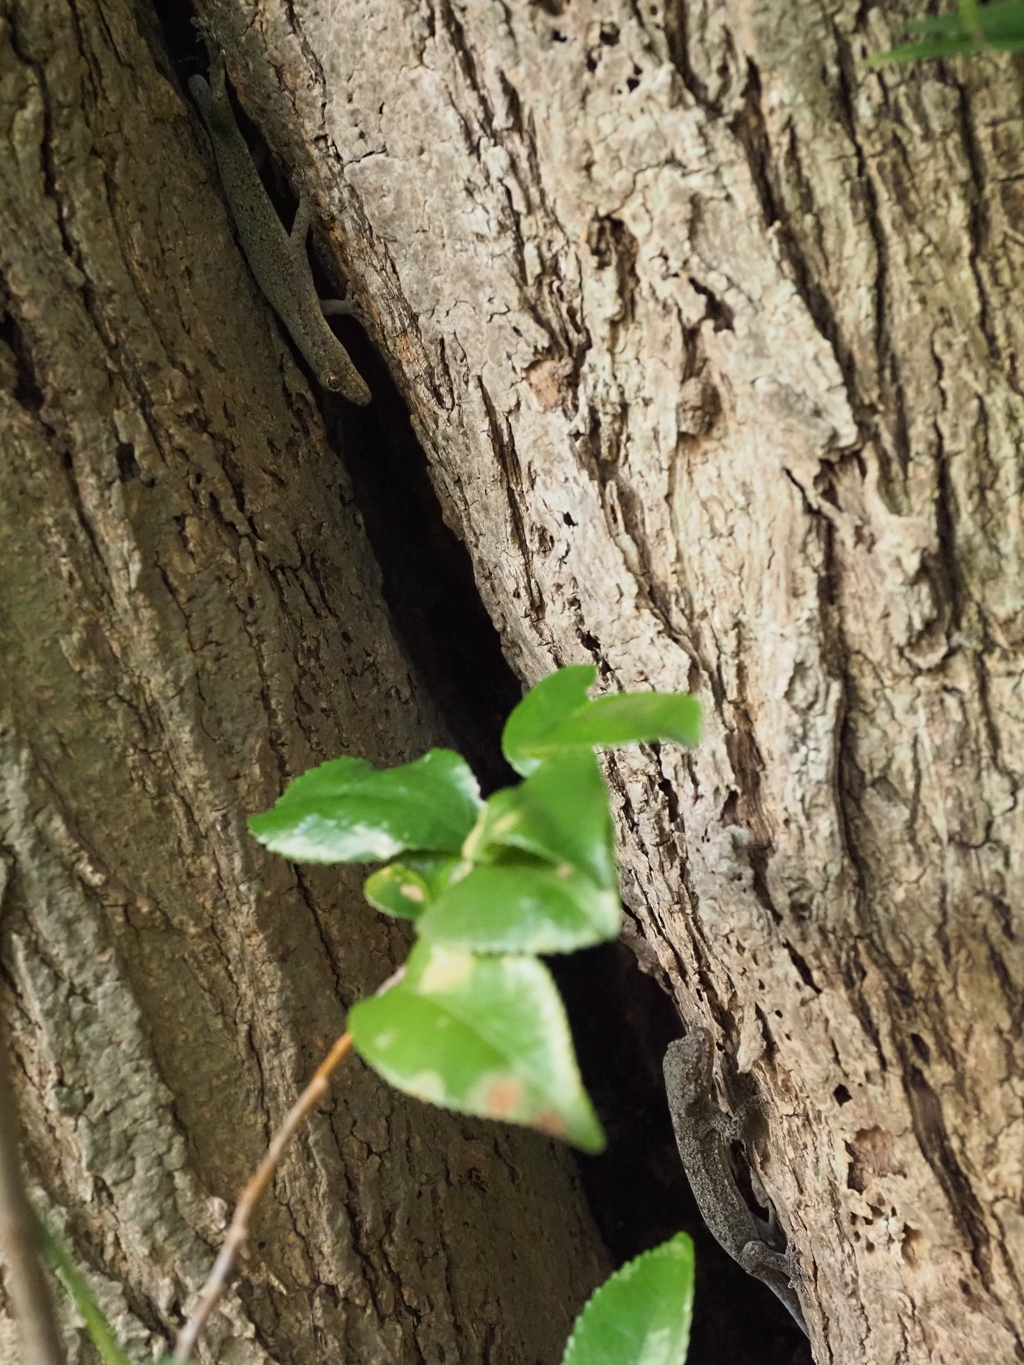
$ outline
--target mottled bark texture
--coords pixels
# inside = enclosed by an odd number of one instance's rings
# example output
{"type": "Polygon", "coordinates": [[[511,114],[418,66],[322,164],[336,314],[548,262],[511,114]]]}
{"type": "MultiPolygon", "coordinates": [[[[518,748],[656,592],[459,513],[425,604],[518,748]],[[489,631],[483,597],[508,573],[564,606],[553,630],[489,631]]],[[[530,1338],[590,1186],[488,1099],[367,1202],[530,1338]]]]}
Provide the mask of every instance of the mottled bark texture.
{"type": "MultiPolygon", "coordinates": [[[[40,1197],[76,1251],[99,1298],[136,1360],[164,1351],[208,1268],[234,1197],[300,1086],[343,1026],[346,1005],[377,986],[405,953],[405,935],[362,901],[360,870],[294,868],[256,847],[244,817],[272,802],[289,776],[344,750],[386,764],[417,755],[446,734],[396,645],[348,481],[305,380],[237,250],[200,131],[164,54],[155,16],[122,0],[4,0],[0,7],[0,766],[2,1003],[12,1036],[28,1167],[40,1197]]],[[[539,1135],[459,1119],[397,1095],[353,1060],[285,1163],[255,1225],[249,1266],[211,1323],[200,1358],[228,1362],[556,1362],[575,1312],[606,1270],[567,1155],[539,1135]]],[[[0,1361],[18,1359],[12,1322],[0,1313],[0,1361]]],[[[67,1324],[71,1361],[95,1360],[82,1332],[67,1324]]]]}
{"type": "Polygon", "coordinates": [[[646,962],[675,992],[682,1015],[708,1022],[720,1044],[724,1095],[747,1072],[766,1103],[760,1172],[795,1252],[818,1361],[1017,1361],[1024,1352],[1024,1094],[1021,756],[1024,752],[1021,367],[1024,168],[1020,69],[1007,57],[868,72],[861,57],[899,36],[892,8],[738,1],[544,0],[538,3],[210,2],[202,6],[222,39],[239,95],[271,128],[275,152],[344,239],[371,331],[409,398],[449,520],[465,540],[510,660],[531,681],[555,664],[594,659],[607,687],[693,688],[706,706],[707,738],[693,757],[666,746],[610,759],[631,932],[646,962]]]}

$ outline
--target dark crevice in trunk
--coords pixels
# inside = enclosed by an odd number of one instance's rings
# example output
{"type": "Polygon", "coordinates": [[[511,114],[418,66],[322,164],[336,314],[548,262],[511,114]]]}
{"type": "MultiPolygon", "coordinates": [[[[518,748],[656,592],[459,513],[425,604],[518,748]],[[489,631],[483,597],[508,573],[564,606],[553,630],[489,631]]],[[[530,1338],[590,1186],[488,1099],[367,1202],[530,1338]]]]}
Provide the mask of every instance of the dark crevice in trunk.
{"type": "Polygon", "coordinates": [[[442,518],[424,457],[404,406],[384,366],[357,324],[345,318],[338,319],[338,333],[375,397],[363,410],[324,394],[323,406],[330,435],[352,478],[355,499],[382,576],[383,594],[397,635],[405,653],[441,711],[457,747],[472,766],[486,793],[517,779],[501,755],[500,737],[504,719],[522,697],[522,688],[504,660],[499,638],[477,592],[467,551],[442,518]]]}
{"type": "Polygon", "coordinates": [[[584,1080],[604,1124],[609,1146],[600,1157],[578,1158],[592,1212],[617,1265],[685,1229],[693,1237],[696,1254],[696,1282],[693,1327],[686,1365],[812,1365],[809,1345],[785,1308],[766,1285],[746,1274],[721,1248],[704,1226],[679,1159],[665,1098],[661,1061],[669,1042],[681,1032],[672,1003],[655,982],[639,970],[633,954],[624,944],[616,943],[550,961],[569,1012],[584,1080]]]}
{"type": "MultiPolygon", "coordinates": [[[[665,1098],[660,1062],[669,1041],[681,1031],[672,1004],[654,981],[639,971],[632,953],[619,942],[549,961],[569,1011],[584,1078],[609,1137],[608,1150],[598,1158],[579,1158],[581,1177],[596,1222],[617,1264],[685,1229],[693,1235],[697,1250],[697,1289],[689,1365],[800,1365],[811,1360],[803,1337],[775,1296],[728,1257],[704,1228],[677,1155],[665,1098]]],[[[344,316],[335,321],[338,335],[373,393],[373,402],[362,410],[317,389],[331,441],[344,460],[377,564],[393,627],[408,660],[439,709],[455,744],[472,766],[486,792],[518,780],[501,755],[500,738],[505,718],[522,695],[521,685],[504,659],[499,636],[480,599],[467,550],[446,524],[406,408],[384,364],[357,322],[344,316]]],[[[172,62],[182,83],[206,64],[189,5],[162,0],[154,6],[172,62]]]]}
{"type": "MultiPolygon", "coordinates": [[[[651,978],[641,973],[630,950],[620,942],[548,960],[567,1005],[584,1080],[605,1126],[610,1145],[601,1157],[578,1159],[585,1191],[602,1235],[617,1265],[686,1228],[697,1245],[697,1293],[689,1365],[800,1365],[811,1358],[804,1338],[776,1297],[729,1258],[704,1228],[677,1155],[665,1098],[660,1063],[668,1043],[681,1030],[669,999],[651,978]]],[[[505,717],[522,692],[501,652],[499,637],[477,593],[467,550],[445,523],[406,410],[383,365],[355,324],[341,319],[342,340],[375,396],[365,410],[329,399],[328,422],[352,478],[355,496],[383,579],[383,589],[397,635],[433,697],[460,748],[488,789],[518,781],[501,757],[500,736],[505,717]]]]}

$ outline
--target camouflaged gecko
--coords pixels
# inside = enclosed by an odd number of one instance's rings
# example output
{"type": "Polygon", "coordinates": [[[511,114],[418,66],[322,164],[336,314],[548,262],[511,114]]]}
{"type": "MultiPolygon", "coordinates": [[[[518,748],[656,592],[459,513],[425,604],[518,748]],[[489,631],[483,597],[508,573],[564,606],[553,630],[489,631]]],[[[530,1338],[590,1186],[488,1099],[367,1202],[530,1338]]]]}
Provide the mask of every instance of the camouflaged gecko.
{"type": "Polygon", "coordinates": [[[671,1042],[664,1058],[666,1090],[679,1151],[695,1199],[705,1223],[724,1250],[750,1274],[764,1282],[783,1303],[806,1335],[807,1329],[792,1281],[794,1272],[791,1257],[773,1245],[778,1235],[773,1224],[764,1221],[748,1207],[735,1179],[730,1160],[730,1142],[744,1138],[743,1122],[725,1114],[715,1100],[712,1075],[713,1045],[709,1031],[694,1026],[684,1039],[671,1042]]]}
{"type": "Polygon", "coordinates": [[[352,304],[339,300],[321,301],[317,295],[306,251],[311,212],[309,198],[301,197],[290,235],[285,229],[253,163],[249,148],[238,126],[227,91],[224,64],[219,54],[210,52],[210,83],[197,74],[189,80],[189,88],[209,133],[223,187],[247,261],[260,288],[310,366],[320,383],[358,405],[370,403],[371,394],[348,354],[325,320],[325,313],[353,312],[352,304]]]}

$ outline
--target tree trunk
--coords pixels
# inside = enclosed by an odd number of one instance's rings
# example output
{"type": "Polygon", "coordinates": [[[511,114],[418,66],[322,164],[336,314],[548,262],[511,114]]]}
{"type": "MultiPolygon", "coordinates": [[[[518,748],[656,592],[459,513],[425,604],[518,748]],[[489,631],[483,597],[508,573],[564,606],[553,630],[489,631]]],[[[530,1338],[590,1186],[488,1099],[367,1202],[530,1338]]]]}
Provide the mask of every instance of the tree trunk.
{"type": "MultiPolygon", "coordinates": [[[[396,642],[349,481],[304,378],[246,270],[153,16],[122,1],[0,3],[0,405],[0,563],[0,719],[3,1006],[13,1037],[26,1156],[39,1199],[71,1245],[134,1360],[167,1350],[221,1240],[230,1206],[299,1089],[343,1026],[347,1004],[375,989],[405,954],[406,934],[363,902],[360,869],[294,867],[258,848],[244,818],[272,803],[290,776],[343,751],[394,764],[450,737],[396,642]]],[[[254,1227],[248,1266],[205,1334],[200,1359],[237,1362],[557,1361],[577,1309],[608,1268],[568,1156],[539,1135],[459,1118],[400,1097],[353,1060],[286,1160],[254,1227]]],[[[18,1360],[13,1323],[0,1315],[0,1360],[18,1360]]],[[[70,1360],[96,1359],[67,1316],[70,1360]]]]}
{"type": "Polygon", "coordinates": [[[849,1362],[1013,1360],[1024,1350],[1021,870],[1022,443],[1020,245],[1024,216],[1020,69],[1002,56],[868,72],[861,57],[899,37],[877,10],[551,0],[533,5],[331,6],[210,0],[202,8],[225,51],[242,104],[269,131],[275,156],[336,229],[373,337],[409,400],[449,522],[464,540],[510,661],[531,682],[556,664],[595,660],[607,687],[692,688],[706,706],[706,739],[692,757],[667,747],[611,757],[630,932],[643,961],[673,992],[684,1017],[715,1029],[724,1101],[748,1072],[767,1115],[759,1173],[794,1249],[816,1358],[849,1362]]]}
{"type": "MultiPolygon", "coordinates": [[[[706,739],[692,756],[666,746],[610,757],[631,942],[688,1019],[715,1030],[723,1104],[746,1073],[765,1109],[758,1173],[793,1247],[816,1359],[849,1362],[1016,1361],[1024,1348],[1022,835],[1020,235],[1024,219],[1020,70],[1006,57],[867,72],[860,58],[898,37],[877,11],[551,0],[524,6],[207,0],[200,8],[282,175],[317,204],[319,268],[349,271],[368,330],[410,406],[448,522],[464,541],[510,662],[527,682],[566,662],[598,662],[605,687],[690,688],[705,703],[706,739]]],[[[350,892],[348,924],[337,922],[338,877],[259,860],[241,822],[305,764],[346,749],[386,762],[432,743],[439,728],[384,625],[374,571],[307,390],[231,244],[206,143],[179,81],[204,60],[173,5],[146,37],[182,63],[155,76],[143,43],[113,3],[71,21],[54,0],[10,10],[18,26],[4,43],[6,356],[9,591],[5,595],[25,687],[10,702],[5,950],[33,1161],[138,1342],[159,1337],[216,1238],[214,1195],[227,1200],[349,1001],[374,986],[401,944],[350,892]]],[[[442,1339],[465,1360],[554,1358],[524,1334],[594,1278],[586,1256],[557,1284],[532,1260],[542,1235],[571,1244],[581,1224],[537,1230],[555,1165],[497,1227],[502,1303],[443,1262],[478,1151],[534,1151],[533,1140],[422,1116],[355,1067],[269,1205],[253,1276],[220,1328],[270,1358],[305,1359],[316,1328],[358,1360],[434,1358],[442,1339]]]]}

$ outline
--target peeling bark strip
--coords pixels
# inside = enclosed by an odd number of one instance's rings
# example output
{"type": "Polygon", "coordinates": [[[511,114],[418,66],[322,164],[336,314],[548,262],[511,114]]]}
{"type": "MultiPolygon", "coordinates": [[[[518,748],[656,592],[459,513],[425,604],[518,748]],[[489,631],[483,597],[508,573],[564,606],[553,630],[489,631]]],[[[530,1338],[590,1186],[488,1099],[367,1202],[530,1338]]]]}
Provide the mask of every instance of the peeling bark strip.
{"type": "Polygon", "coordinates": [[[1019,72],[1002,57],[865,73],[862,55],[890,45],[897,17],[880,8],[561,0],[535,4],[305,5],[212,0],[202,7],[221,37],[246,100],[266,100],[291,163],[304,166],[339,225],[372,306],[374,337],[406,387],[450,520],[463,534],[510,659],[530,682],[558,663],[596,659],[610,687],[696,688],[708,709],[708,739],[693,759],[671,752],[610,762],[621,809],[621,853],[635,932],[688,1015],[715,1025],[727,1094],[738,1068],[752,1075],[769,1117],[760,1173],[820,1311],[811,1328],[818,1360],[888,1362],[1016,1361],[1024,1351],[1022,1180],[1024,1070],[1022,580],[1021,237],[1024,175],[1019,72]]]}
{"type": "MultiPolygon", "coordinates": [[[[402,936],[362,904],[359,873],[293,867],[263,854],[244,828],[245,815],[270,804],[290,776],[343,750],[392,765],[447,737],[395,643],[347,480],[293,354],[254,287],[231,234],[197,126],[143,7],[116,0],[0,0],[0,660],[0,860],[12,870],[0,921],[0,1002],[10,1031],[27,1153],[40,1201],[75,1249],[98,1300],[136,1361],[167,1351],[221,1239],[231,1204],[297,1092],[342,1026],[347,1004],[377,986],[404,951],[402,936]]],[[[214,1315],[198,1359],[248,1362],[556,1361],[575,1313],[607,1268],[566,1157],[532,1135],[459,1119],[394,1095],[363,1067],[352,1065],[295,1146],[254,1224],[248,1269],[214,1315]]],[[[6,1299],[0,1300],[0,1360],[19,1360],[6,1299]]],[[[65,1318],[70,1361],[92,1360],[80,1331],[65,1318]]]]}

